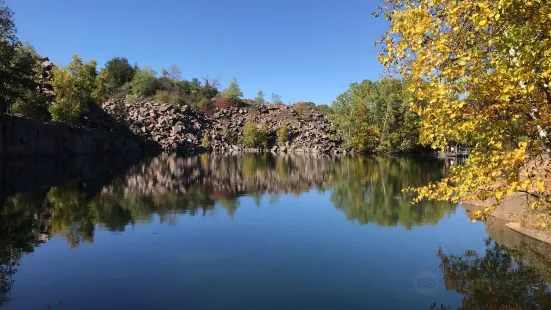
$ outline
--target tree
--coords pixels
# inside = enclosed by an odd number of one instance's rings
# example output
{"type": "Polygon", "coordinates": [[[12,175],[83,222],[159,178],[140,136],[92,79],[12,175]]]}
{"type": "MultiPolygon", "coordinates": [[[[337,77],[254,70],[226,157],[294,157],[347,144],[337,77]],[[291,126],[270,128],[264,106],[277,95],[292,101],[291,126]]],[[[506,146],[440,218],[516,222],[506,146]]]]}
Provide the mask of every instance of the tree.
{"type": "Polygon", "coordinates": [[[48,99],[37,88],[37,81],[41,80],[42,68],[38,55],[31,45],[24,43],[18,42],[11,61],[12,71],[8,79],[10,94],[8,101],[10,108],[10,113],[41,120],[47,121],[50,117],[49,113],[47,109],[48,105],[48,99]]]}
{"type": "Polygon", "coordinates": [[[419,146],[418,131],[418,119],[411,116],[413,114],[409,106],[408,95],[401,80],[385,78],[379,81],[364,80],[360,83],[352,83],[347,91],[337,97],[332,106],[330,116],[333,121],[343,132],[344,139],[348,147],[362,151],[373,151],[385,153],[402,152],[410,152],[419,146]]]}
{"type": "Polygon", "coordinates": [[[134,76],[135,72],[134,68],[130,65],[128,59],[119,57],[114,57],[105,64],[105,68],[101,70],[100,74],[98,77],[99,80],[101,76],[102,81],[100,81],[104,83],[105,94],[110,94],[115,92],[119,90],[127,83],[131,82],[134,76]]]}
{"type": "Polygon", "coordinates": [[[69,123],[77,123],[80,115],[87,111],[89,102],[95,89],[96,69],[96,61],[92,60],[87,63],[83,62],[81,57],[74,54],[72,60],[67,67],[54,67],[52,84],[56,92],[55,104],[51,105],[49,108],[53,120],[69,123]]]}
{"type": "Polygon", "coordinates": [[[8,112],[8,108],[18,100],[23,100],[29,95],[28,91],[34,90],[36,80],[41,72],[38,61],[38,57],[32,46],[21,43],[17,38],[15,24],[13,17],[13,12],[6,6],[4,1],[0,0],[0,115],[4,113],[8,112]]]}
{"type": "Polygon", "coordinates": [[[137,70],[135,74],[131,83],[131,89],[133,94],[138,97],[145,97],[154,95],[159,88],[159,84],[156,75],[155,71],[149,67],[144,67],[144,68],[137,70]]]}
{"type": "Polygon", "coordinates": [[[280,95],[276,94],[272,94],[272,104],[281,105],[285,104],[284,103],[282,100],[280,95]]]}
{"type": "Polygon", "coordinates": [[[446,289],[455,291],[463,295],[462,309],[543,309],[551,306],[551,293],[549,289],[548,278],[549,274],[545,274],[535,268],[527,258],[530,252],[509,249],[490,239],[486,239],[486,251],[482,255],[472,250],[468,250],[462,255],[445,254],[440,248],[438,252],[438,257],[441,261],[440,268],[442,272],[446,289]]]}
{"type": "Polygon", "coordinates": [[[257,146],[257,141],[258,131],[256,125],[253,123],[249,122],[244,125],[243,132],[243,144],[245,147],[249,147],[249,148],[257,146]]]}
{"type": "Polygon", "coordinates": [[[243,94],[240,89],[235,77],[233,77],[231,81],[229,86],[222,92],[222,96],[233,101],[239,101],[243,95],[243,94]]]}
{"type": "Polygon", "coordinates": [[[282,143],[283,144],[287,142],[288,142],[289,137],[288,136],[288,127],[287,123],[283,123],[276,133],[278,142],[282,143]]]}
{"type": "Polygon", "coordinates": [[[525,177],[534,173],[527,164],[551,149],[549,129],[551,125],[551,42],[549,35],[551,28],[551,7],[547,1],[466,1],[444,0],[438,1],[386,0],[381,12],[390,23],[390,28],[379,43],[381,47],[379,58],[391,74],[397,74],[404,78],[415,100],[411,100],[415,112],[421,116],[421,142],[442,149],[451,141],[472,147],[467,163],[455,169],[452,176],[434,184],[417,189],[418,199],[483,200],[493,197],[497,206],[505,196],[517,191],[524,191],[538,199],[533,207],[537,209],[550,204],[549,192],[542,177],[525,177]]]}
{"type": "Polygon", "coordinates": [[[181,78],[181,71],[179,67],[176,65],[174,64],[170,66],[168,70],[164,69],[162,71],[162,76],[165,77],[166,77],[173,81],[179,81],[181,78]]]}
{"type": "Polygon", "coordinates": [[[261,106],[265,104],[264,94],[263,90],[259,90],[255,99],[255,101],[256,105],[261,106]]]}

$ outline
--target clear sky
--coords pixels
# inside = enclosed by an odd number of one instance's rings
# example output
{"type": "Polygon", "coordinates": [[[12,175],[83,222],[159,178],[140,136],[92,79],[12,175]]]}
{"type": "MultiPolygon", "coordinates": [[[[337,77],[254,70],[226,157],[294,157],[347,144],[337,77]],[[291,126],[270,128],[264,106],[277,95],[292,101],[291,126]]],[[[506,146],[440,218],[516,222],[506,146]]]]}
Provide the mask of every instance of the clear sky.
{"type": "Polygon", "coordinates": [[[19,38],[32,44],[40,54],[47,56],[56,64],[68,64],[73,53],[80,54],[85,60],[96,58],[99,67],[114,56],[127,57],[131,63],[150,66],[158,72],[174,63],[180,67],[184,78],[219,77],[223,88],[235,76],[246,98],[254,98],[261,88],[269,101],[272,93],[280,94],[284,102],[305,101],[330,104],[338,94],[346,90],[351,82],[367,79],[379,79],[383,69],[377,60],[374,42],[385,30],[387,25],[382,18],[374,18],[369,14],[376,9],[379,0],[292,0],[186,0],[97,0],[93,1],[57,0],[46,1],[26,0],[7,0],[15,15],[19,38]]]}

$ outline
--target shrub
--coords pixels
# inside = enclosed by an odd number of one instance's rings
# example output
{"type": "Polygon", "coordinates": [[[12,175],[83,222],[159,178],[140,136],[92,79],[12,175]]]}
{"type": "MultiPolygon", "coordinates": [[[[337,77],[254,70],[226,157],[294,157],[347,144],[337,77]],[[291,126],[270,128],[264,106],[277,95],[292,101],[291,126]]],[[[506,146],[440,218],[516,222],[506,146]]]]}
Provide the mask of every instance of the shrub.
{"type": "Polygon", "coordinates": [[[201,141],[201,145],[202,147],[207,148],[209,146],[209,142],[208,135],[206,134],[204,134],[201,141]]]}
{"type": "Polygon", "coordinates": [[[154,95],[159,88],[159,83],[156,77],[156,72],[146,66],[145,68],[137,70],[135,74],[131,83],[132,94],[138,97],[145,97],[154,95]]]}
{"type": "Polygon", "coordinates": [[[278,142],[282,143],[286,143],[288,140],[288,127],[287,123],[285,123],[276,131],[278,142]]]}
{"type": "Polygon", "coordinates": [[[48,111],[48,101],[46,97],[42,94],[35,90],[31,89],[32,90],[27,90],[25,94],[20,98],[18,98],[12,107],[12,113],[13,113],[26,117],[43,121],[49,121],[51,118],[50,114],[48,111]]]}
{"type": "Polygon", "coordinates": [[[164,103],[169,103],[170,99],[170,95],[168,91],[164,91],[158,90],[155,94],[155,99],[157,102],[164,103]]]}
{"type": "Polygon", "coordinates": [[[316,106],[313,103],[309,102],[302,102],[298,101],[294,106],[295,109],[298,114],[301,118],[304,118],[310,115],[311,109],[316,106]]]}
{"type": "Polygon", "coordinates": [[[229,86],[222,93],[223,97],[235,102],[239,101],[243,95],[238,84],[237,83],[235,76],[231,81],[229,86]]]}
{"type": "Polygon", "coordinates": [[[267,148],[268,144],[269,132],[268,126],[264,125],[258,130],[257,131],[257,137],[256,142],[257,146],[261,146],[265,148],[267,148]]]}
{"type": "Polygon", "coordinates": [[[53,120],[69,123],[76,123],[80,115],[87,111],[89,101],[92,99],[92,95],[95,91],[96,81],[96,63],[94,59],[87,63],[83,63],[82,58],[73,54],[73,60],[65,67],[54,67],[52,84],[56,92],[56,103],[48,107],[53,120]]]}
{"type": "Polygon", "coordinates": [[[253,123],[249,122],[245,124],[243,132],[243,143],[245,147],[255,147],[257,144],[257,137],[258,133],[256,125],[253,123]]]}

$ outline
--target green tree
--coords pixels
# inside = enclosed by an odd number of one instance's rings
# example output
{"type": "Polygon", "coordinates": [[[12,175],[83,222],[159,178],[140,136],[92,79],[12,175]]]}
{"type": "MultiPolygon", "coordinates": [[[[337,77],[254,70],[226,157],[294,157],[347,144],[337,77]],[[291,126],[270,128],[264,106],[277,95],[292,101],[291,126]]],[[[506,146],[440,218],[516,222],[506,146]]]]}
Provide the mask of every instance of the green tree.
{"type": "Polygon", "coordinates": [[[264,94],[263,90],[259,90],[255,99],[255,103],[257,106],[261,106],[265,104],[264,94]]]}
{"type": "Polygon", "coordinates": [[[29,90],[35,90],[37,80],[42,72],[38,61],[38,57],[32,46],[21,43],[17,37],[15,23],[13,17],[13,13],[3,0],[0,0],[0,115],[7,112],[12,105],[17,101],[25,100],[30,97],[29,90]]]}
{"type": "Polygon", "coordinates": [[[257,146],[257,139],[258,133],[257,126],[253,123],[249,122],[244,125],[243,132],[243,143],[245,147],[249,147],[249,148],[257,146]]]}
{"type": "Polygon", "coordinates": [[[131,86],[132,94],[138,97],[144,97],[153,96],[160,86],[156,76],[156,72],[152,69],[148,67],[144,67],[136,71],[132,81],[131,86]]]}
{"type": "Polygon", "coordinates": [[[277,136],[278,142],[282,143],[283,144],[287,142],[288,142],[289,136],[288,131],[288,127],[287,123],[283,123],[279,129],[277,131],[277,136]]]}
{"type": "Polygon", "coordinates": [[[266,148],[268,147],[269,139],[269,128],[265,125],[263,125],[259,130],[258,128],[256,142],[257,146],[262,146],[260,147],[266,148]]]}
{"type": "Polygon", "coordinates": [[[222,92],[222,96],[225,98],[229,99],[236,102],[240,100],[243,95],[243,94],[240,89],[235,77],[233,77],[231,81],[229,86],[222,92]]]}
{"type": "Polygon", "coordinates": [[[36,82],[40,80],[42,72],[42,67],[40,64],[39,56],[31,45],[22,43],[18,43],[12,59],[12,67],[18,72],[13,72],[10,78],[11,88],[13,96],[10,100],[11,106],[10,113],[44,121],[48,121],[50,117],[48,110],[49,101],[47,97],[37,90],[36,82]]]}
{"type": "Polygon", "coordinates": [[[96,69],[96,61],[92,60],[87,63],[83,62],[80,56],[74,55],[72,60],[67,67],[54,67],[52,84],[56,92],[55,104],[51,105],[49,108],[53,120],[69,123],[77,123],[80,115],[88,110],[88,104],[92,99],[92,95],[95,89],[96,69]]]}
{"type": "Polygon", "coordinates": [[[11,74],[14,73],[11,64],[18,40],[17,40],[15,24],[13,17],[13,13],[10,8],[6,6],[4,0],[0,0],[0,115],[7,112],[8,106],[14,95],[12,88],[11,74]]]}
{"type": "Polygon", "coordinates": [[[273,93],[272,96],[272,104],[281,105],[285,104],[284,103],[282,100],[280,95],[276,94],[273,93]]]}
{"type": "Polygon", "coordinates": [[[119,57],[115,57],[108,61],[105,66],[100,72],[97,78],[97,82],[98,96],[101,98],[121,90],[124,85],[131,82],[133,78],[135,73],[135,69],[129,63],[128,59],[119,57]]]}
{"type": "Polygon", "coordinates": [[[326,116],[327,117],[331,117],[332,113],[332,107],[326,104],[319,104],[321,105],[316,105],[314,109],[319,113],[320,113],[326,116]]]}
{"type": "Polygon", "coordinates": [[[418,130],[419,126],[418,119],[410,108],[408,92],[404,88],[402,81],[395,79],[383,79],[375,82],[365,80],[360,83],[352,83],[347,91],[337,97],[331,108],[332,112],[330,117],[342,132],[347,146],[354,149],[364,150],[376,150],[380,152],[410,152],[419,146],[418,130]]]}

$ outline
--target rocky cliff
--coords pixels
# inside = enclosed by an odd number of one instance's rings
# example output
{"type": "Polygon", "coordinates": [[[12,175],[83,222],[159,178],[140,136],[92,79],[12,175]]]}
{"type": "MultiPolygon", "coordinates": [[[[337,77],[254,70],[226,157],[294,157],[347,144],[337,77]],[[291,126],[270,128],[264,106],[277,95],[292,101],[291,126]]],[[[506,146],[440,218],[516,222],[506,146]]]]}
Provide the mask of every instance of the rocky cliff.
{"type": "MultiPolygon", "coordinates": [[[[218,153],[261,151],[257,149],[246,149],[243,145],[243,127],[249,122],[268,129],[268,147],[262,151],[336,154],[342,152],[340,139],[335,138],[336,132],[327,118],[323,115],[312,110],[298,112],[293,107],[285,106],[267,106],[255,107],[245,104],[221,108],[215,107],[211,109],[209,115],[194,111],[187,106],[180,107],[168,104],[160,104],[152,100],[140,101],[131,103],[120,97],[109,100],[102,105],[103,110],[119,122],[126,125],[130,131],[156,145],[160,149],[164,151],[190,155],[200,153],[209,150],[218,153]],[[284,123],[288,129],[288,141],[284,143],[278,142],[276,132],[284,123]],[[202,139],[207,136],[208,146],[202,147],[202,139]]],[[[95,120],[91,120],[90,124],[97,127],[95,120]]]]}

